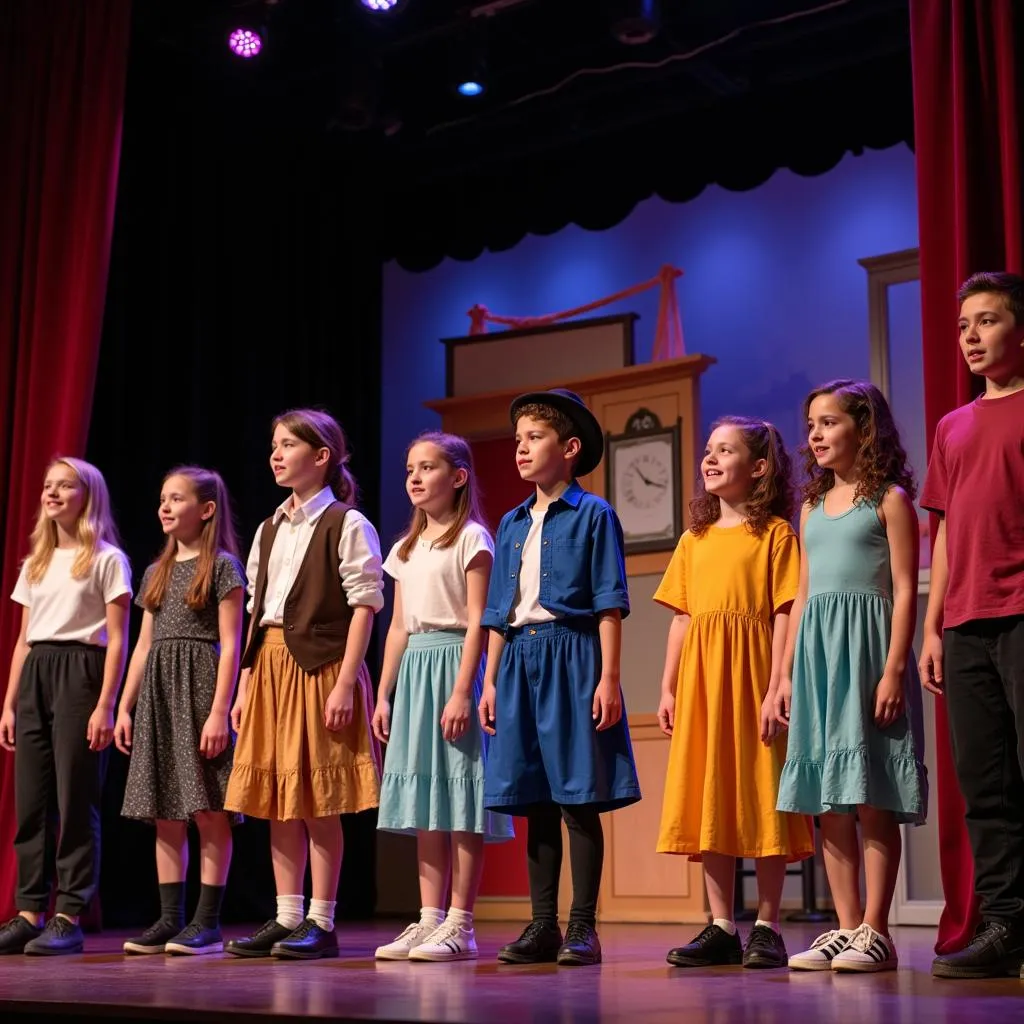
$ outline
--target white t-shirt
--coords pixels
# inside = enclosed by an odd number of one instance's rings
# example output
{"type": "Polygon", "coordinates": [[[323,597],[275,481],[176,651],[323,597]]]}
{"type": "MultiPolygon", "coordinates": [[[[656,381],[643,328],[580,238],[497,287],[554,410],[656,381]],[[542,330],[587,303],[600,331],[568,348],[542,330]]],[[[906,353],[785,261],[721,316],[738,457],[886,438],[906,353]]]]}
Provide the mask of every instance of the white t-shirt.
{"type": "Polygon", "coordinates": [[[557,618],[555,614],[542,607],[539,601],[540,585],[540,563],[541,535],[546,510],[531,509],[531,526],[523,546],[521,563],[518,578],[518,599],[513,609],[510,621],[511,627],[520,627],[525,625],[553,621],[557,618]]]}
{"type": "Polygon", "coordinates": [[[98,546],[88,574],[83,579],[73,579],[71,573],[73,564],[79,552],[77,548],[58,548],[53,551],[50,563],[43,577],[38,583],[30,584],[26,576],[26,565],[22,565],[12,596],[15,602],[29,609],[27,640],[29,644],[50,641],[74,641],[103,647],[107,646],[106,606],[122,595],[132,596],[130,564],[123,551],[102,541],[98,546]]]}
{"type": "Polygon", "coordinates": [[[445,549],[435,548],[431,542],[418,539],[405,563],[398,556],[401,540],[393,546],[384,564],[384,570],[400,583],[404,628],[410,633],[468,628],[468,593],[466,571],[475,556],[483,550],[493,555],[493,540],[484,526],[469,520],[453,546],[445,549]]]}

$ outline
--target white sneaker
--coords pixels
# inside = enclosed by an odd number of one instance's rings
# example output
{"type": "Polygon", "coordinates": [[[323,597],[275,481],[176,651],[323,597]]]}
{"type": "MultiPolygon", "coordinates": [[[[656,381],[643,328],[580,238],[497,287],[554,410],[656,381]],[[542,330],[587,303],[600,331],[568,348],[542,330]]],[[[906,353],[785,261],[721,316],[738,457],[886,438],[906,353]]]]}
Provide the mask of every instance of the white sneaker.
{"type": "Polygon", "coordinates": [[[825,971],[830,969],[834,959],[848,944],[856,932],[852,930],[834,929],[820,935],[815,939],[808,950],[792,955],[788,959],[788,966],[793,970],[825,971]]]}
{"type": "Polygon", "coordinates": [[[878,932],[866,924],[862,924],[852,935],[845,949],[834,957],[831,964],[831,970],[839,972],[875,972],[898,969],[898,959],[895,949],[889,937],[878,932]]]}
{"type": "Polygon", "coordinates": [[[466,928],[449,919],[443,923],[419,945],[409,952],[408,959],[414,961],[428,961],[439,962],[470,959],[476,959],[478,955],[474,929],[466,928]]]}
{"type": "Polygon", "coordinates": [[[382,960],[406,960],[409,956],[409,952],[420,944],[437,930],[438,926],[431,922],[419,921],[410,925],[393,941],[376,949],[374,958],[382,960]]]}

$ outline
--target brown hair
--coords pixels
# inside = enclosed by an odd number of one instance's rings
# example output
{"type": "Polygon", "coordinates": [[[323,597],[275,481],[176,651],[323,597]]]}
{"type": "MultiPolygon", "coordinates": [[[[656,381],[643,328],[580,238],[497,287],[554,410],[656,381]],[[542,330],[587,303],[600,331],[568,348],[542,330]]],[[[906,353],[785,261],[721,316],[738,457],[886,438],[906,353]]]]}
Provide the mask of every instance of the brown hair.
{"type": "Polygon", "coordinates": [[[272,431],[280,425],[316,450],[327,447],[330,456],[323,484],[329,486],[337,499],[351,505],[356,505],[358,497],[358,489],[355,479],[347,467],[350,457],[346,436],[339,423],[328,413],[317,409],[299,408],[283,412],[273,420],[272,431]]]}
{"type": "Polygon", "coordinates": [[[957,294],[958,303],[960,307],[967,298],[977,294],[990,293],[1001,295],[1008,311],[1012,314],[1017,325],[1024,325],[1024,277],[1008,272],[978,272],[967,279],[961,286],[957,294]]]}
{"type": "Polygon", "coordinates": [[[527,417],[547,424],[555,430],[560,442],[564,443],[572,437],[579,437],[579,431],[575,424],[565,413],[554,407],[543,403],[527,403],[519,407],[516,411],[516,424],[521,417],[527,417]]]}
{"type": "MultiPolygon", "coordinates": [[[[891,485],[899,485],[913,499],[916,493],[915,481],[890,408],[882,392],[870,382],[839,378],[812,391],[803,402],[803,413],[806,421],[813,399],[823,395],[834,395],[841,409],[853,418],[858,441],[855,469],[858,476],[854,498],[877,502],[891,485]]],[[[824,500],[824,496],[835,484],[834,470],[819,467],[809,443],[801,447],[807,480],[803,487],[802,499],[812,506],[824,500]]]]}
{"type": "MultiPolygon", "coordinates": [[[[71,569],[71,578],[79,580],[87,577],[99,545],[104,542],[121,547],[113,517],[108,489],[101,472],[94,465],[78,458],[67,456],[57,456],[47,465],[47,474],[56,465],[64,465],[71,470],[85,491],[85,499],[75,527],[79,548],[71,569]]],[[[57,524],[47,517],[41,507],[30,540],[30,553],[26,561],[26,577],[29,583],[39,583],[46,573],[57,545],[57,524]]]]}
{"type": "MultiPolygon", "coordinates": [[[[731,426],[738,429],[753,461],[765,459],[766,470],[763,476],[755,479],[746,506],[746,527],[756,536],[763,535],[771,518],[791,519],[793,512],[793,497],[791,479],[791,461],[778,428],[768,422],[740,416],[725,416],[712,423],[712,432],[720,426],[731,426]]],[[[698,486],[698,493],[689,504],[690,519],[689,530],[699,538],[721,517],[720,498],[706,492],[702,474],[698,486]]]]}
{"type": "MultiPolygon", "coordinates": [[[[188,481],[197,500],[202,504],[210,502],[214,504],[213,514],[203,522],[197,568],[185,596],[185,603],[191,610],[198,611],[207,606],[213,586],[217,556],[223,552],[239,558],[238,544],[232,520],[229,495],[222,478],[214,471],[194,466],[180,466],[169,471],[164,478],[164,485],[171,477],[180,476],[188,481]]],[[[168,536],[163,552],[155,563],[141,601],[145,609],[151,612],[156,611],[162,604],[173,568],[177,551],[177,540],[168,536]]]]}
{"type": "MultiPolygon", "coordinates": [[[[467,474],[466,483],[455,490],[454,520],[439,540],[434,542],[434,546],[440,549],[448,548],[455,544],[468,521],[473,521],[486,526],[479,504],[479,495],[475,477],[471,447],[465,439],[456,435],[433,431],[420,434],[409,445],[406,451],[406,459],[413,447],[421,443],[430,443],[437,448],[442,458],[453,470],[464,469],[467,474]]],[[[407,561],[417,540],[426,528],[427,524],[426,512],[414,507],[407,532],[398,551],[398,557],[403,562],[407,561]]]]}

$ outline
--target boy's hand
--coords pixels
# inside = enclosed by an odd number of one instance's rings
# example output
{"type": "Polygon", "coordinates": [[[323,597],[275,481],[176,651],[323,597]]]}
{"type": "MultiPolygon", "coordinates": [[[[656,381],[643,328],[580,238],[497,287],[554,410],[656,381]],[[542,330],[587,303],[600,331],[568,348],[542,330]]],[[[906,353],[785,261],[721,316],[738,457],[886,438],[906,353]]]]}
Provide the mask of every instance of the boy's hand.
{"type": "Polygon", "coordinates": [[[657,713],[658,723],[661,730],[666,736],[672,736],[674,727],[675,697],[674,693],[667,693],[663,692],[662,694],[657,713]]]}
{"type": "Polygon", "coordinates": [[[15,751],[15,724],[16,718],[14,708],[9,707],[5,707],[0,718],[0,747],[10,752],[15,751]]]}
{"type": "Polygon", "coordinates": [[[101,751],[110,745],[113,740],[114,726],[114,713],[112,709],[97,705],[90,717],[87,724],[86,738],[89,745],[89,749],[93,751],[101,751]]]}
{"type": "Polygon", "coordinates": [[[602,677],[597,687],[593,702],[593,718],[597,725],[597,731],[603,731],[618,723],[622,715],[622,704],[621,687],[617,680],[602,677]]]}
{"type": "Polygon", "coordinates": [[[891,725],[902,716],[904,708],[902,680],[893,674],[886,673],[876,688],[875,697],[874,719],[877,726],[884,729],[891,725]]]}
{"type": "Polygon", "coordinates": [[[495,720],[496,696],[496,688],[494,682],[485,682],[480,702],[478,706],[478,713],[481,726],[488,735],[496,735],[495,720]]]}
{"type": "Polygon", "coordinates": [[[936,696],[944,696],[943,652],[941,636],[935,632],[928,632],[924,636],[919,664],[920,679],[924,688],[936,696]]]}

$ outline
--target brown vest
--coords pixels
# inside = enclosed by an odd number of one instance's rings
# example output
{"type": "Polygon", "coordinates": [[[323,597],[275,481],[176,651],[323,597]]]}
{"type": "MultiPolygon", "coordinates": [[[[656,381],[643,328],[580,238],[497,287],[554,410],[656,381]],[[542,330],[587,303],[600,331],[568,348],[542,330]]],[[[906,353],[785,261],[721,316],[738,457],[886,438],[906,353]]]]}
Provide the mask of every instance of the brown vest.
{"type": "MultiPolygon", "coordinates": [[[[320,667],[343,656],[352,615],[339,576],[338,550],[345,516],[351,507],[338,500],[324,509],[317,521],[302,561],[284,605],[284,637],[287,648],[300,667],[308,674],[313,674],[320,667]]],[[[241,660],[242,668],[250,668],[260,643],[261,631],[258,625],[263,613],[270,555],[279,525],[271,517],[264,522],[260,538],[260,556],[254,591],[252,621],[256,623],[241,660]]]]}

